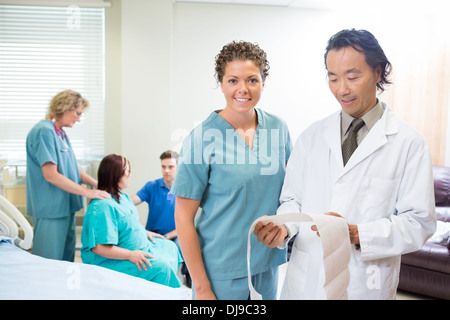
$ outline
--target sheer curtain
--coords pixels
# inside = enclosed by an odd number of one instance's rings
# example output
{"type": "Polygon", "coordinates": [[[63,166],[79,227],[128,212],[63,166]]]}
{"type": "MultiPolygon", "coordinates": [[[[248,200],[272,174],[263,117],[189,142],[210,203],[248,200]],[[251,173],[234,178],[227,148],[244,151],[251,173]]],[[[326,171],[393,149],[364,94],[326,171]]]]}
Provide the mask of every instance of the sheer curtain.
{"type": "Polygon", "coordinates": [[[25,142],[27,134],[34,124],[44,118],[51,98],[60,91],[70,89],[80,92],[91,103],[80,122],[70,129],[66,130],[78,159],[88,159],[104,155],[104,8],[81,8],[77,6],[57,7],[0,5],[0,158],[17,161],[25,160],[25,142]]]}
{"type": "Polygon", "coordinates": [[[393,59],[390,58],[393,65],[393,85],[383,95],[383,99],[387,101],[400,117],[410,123],[425,136],[430,147],[433,164],[438,165],[445,165],[446,143],[448,120],[448,110],[450,106],[450,38],[448,34],[450,23],[444,20],[443,14],[435,15],[429,14],[413,25],[408,25],[403,34],[397,37],[395,45],[397,49],[393,59]]]}

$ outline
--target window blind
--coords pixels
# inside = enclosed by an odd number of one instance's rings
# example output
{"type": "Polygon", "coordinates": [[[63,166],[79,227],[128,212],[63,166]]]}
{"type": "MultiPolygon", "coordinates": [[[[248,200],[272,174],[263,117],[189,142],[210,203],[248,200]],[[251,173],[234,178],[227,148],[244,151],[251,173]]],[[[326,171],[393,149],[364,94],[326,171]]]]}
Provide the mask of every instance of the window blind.
{"type": "Polygon", "coordinates": [[[73,128],[65,128],[78,160],[87,160],[103,156],[104,148],[104,8],[81,8],[77,6],[61,7],[26,6],[0,5],[0,159],[26,160],[25,142],[27,134],[36,123],[45,117],[49,103],[53,96],[66,89],[76,90],[89,101],[89,107],[82,116],[81,121],[75,124],[73,128]]]}

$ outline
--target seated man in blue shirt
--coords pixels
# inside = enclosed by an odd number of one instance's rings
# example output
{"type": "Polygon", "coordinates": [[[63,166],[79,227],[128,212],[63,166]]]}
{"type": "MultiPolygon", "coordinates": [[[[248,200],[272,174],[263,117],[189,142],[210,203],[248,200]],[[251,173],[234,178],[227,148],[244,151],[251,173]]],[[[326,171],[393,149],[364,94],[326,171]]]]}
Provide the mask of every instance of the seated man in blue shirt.
{"type": "Polygon", "coordinates": [[[175,178],[179,155],[176,152],[168,150],[160,155],[163,178],[147,182],[131,199],[136,206],[145,201],[148,204],[149,212],[146,225],[146,229],[171,240],[175,240],[177,237],[177,233],[175,227],[174,213],[175,203],[175,196],[169,192],[175,178]]]}
{"type": "MultiPolygon", "coordinates": [[[[149,212],[146,226],[146,230],[153,232],[155,237],[163,237],[174,241],[180,250],[174,218],[175,200],[175,196],[169,192],[175,178],[179,156],[177,152],[169,150],[162,153],[160,157],[161,161],[161,167],[163,178],[147,182],[131,199],[136,206],[143,202],[147,202],[149,208],[149,212]]],[[[185,264],[183,263],[181,273],[186,276],[186,283],[189,288],[191,285],[191,280],[185,264]]]]}

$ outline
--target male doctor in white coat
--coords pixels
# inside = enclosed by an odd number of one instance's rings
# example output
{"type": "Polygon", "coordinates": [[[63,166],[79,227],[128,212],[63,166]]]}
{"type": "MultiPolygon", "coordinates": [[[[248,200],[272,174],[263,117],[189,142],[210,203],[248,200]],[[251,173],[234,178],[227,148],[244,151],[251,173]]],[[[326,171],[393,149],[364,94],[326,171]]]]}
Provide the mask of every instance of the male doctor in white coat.
{"type": "MultiPolygon", "coordinates": [[[[395,299],[399,276],[401,255],[420,249],[426,240],[434,233],[436,225],[432,168],[428,146],[423,136],[409,125],[397,117],[391,109],[376,97],[377,90],[384,91],[384,85],[391,83],[387,79],[391,66],[374,36],[369,31],[352,29],[342,31],[330,38],[325,55],[325,62],[331,91],[343,109],[313,124],[300,135],[289,160],[277,214],[298,212],[331,214],[345,219],[348,224],[351,245],[350,282],[347,290],[349,299],[395,299]],[[342,145],[350,133],[353,119],[362,119],[364,123],[357,133],[357,147],[346,163],[343,159],[342,145]]],[[[260,222],[255,229],[258,240],[270,247],[283,247],[293,236],[297,234],[287,275],[297,287],[290,290],[298,295],[289,298],[306,298],[311,299],[325,297],[312,290],[306,292],[305,279],[311,278],[316,271],[306,265],[317,252],[312,252],[307,240],[299,229],[300,224],[290,223],[278,227],[271,223],[264,225],[260,222]]]]}

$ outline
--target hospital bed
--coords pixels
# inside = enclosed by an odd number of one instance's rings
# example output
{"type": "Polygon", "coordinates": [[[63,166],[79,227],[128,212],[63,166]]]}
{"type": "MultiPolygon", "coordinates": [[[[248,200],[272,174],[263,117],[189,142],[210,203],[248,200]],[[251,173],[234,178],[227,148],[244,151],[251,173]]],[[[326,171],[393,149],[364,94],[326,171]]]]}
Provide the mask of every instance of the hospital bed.
{"type": "Polygon", "coordinates": [[[114,299],[123,300],[130,299],[185,300],[189,298],[187,292],[181,288],[172,288],[97,266],[92,265],[47,259],[32,254],[26,251],[31,248],[33,235],[31,226],[21,213],[7,199],[0,195],[0,300],[33,300],[37,299],[41,300],[88,299],[103,300],[114,299]],[[23,239],[19,235],[19,230],[17,223],[23,231],[23,239]]]}

